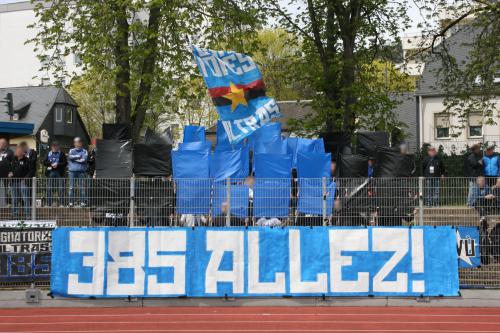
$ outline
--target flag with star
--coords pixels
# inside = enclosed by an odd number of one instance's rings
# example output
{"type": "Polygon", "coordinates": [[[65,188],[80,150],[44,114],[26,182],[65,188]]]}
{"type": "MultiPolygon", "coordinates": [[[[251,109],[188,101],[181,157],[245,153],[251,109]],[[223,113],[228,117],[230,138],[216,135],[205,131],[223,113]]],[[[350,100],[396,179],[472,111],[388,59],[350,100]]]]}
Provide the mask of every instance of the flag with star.
{"type": "Polygon", "coordinates": [[[265,94],[265,86],[260,72],[255,62],[247,55],[230,51],[216,51],[193,46],[193,55],[206,84],[230,143],[234,144],[239,142],[267,123],[273,118],[281,116],[277,103],[265,94]]]}

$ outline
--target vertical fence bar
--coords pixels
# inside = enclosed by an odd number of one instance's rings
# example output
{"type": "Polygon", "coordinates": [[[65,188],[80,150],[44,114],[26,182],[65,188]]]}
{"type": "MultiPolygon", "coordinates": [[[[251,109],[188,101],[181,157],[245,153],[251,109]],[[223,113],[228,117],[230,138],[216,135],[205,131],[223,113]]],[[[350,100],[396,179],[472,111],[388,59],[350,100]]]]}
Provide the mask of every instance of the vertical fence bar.
{"type": "Polygon", "coordinates": [[[133,174],[132,177],[130,179],[130,199],[129,218],[129,226],[132,227],[134,226],[135,222],[134,212],[135,208],[135,177],[133,174]]]}
{"type": "Polygon", "coordinates": [[[419,221],[419,225],[422,226],[424,225],[424,177],[419,177],[419,221]]]}
{"type": "Polygon", "coordinates": [[[36,205],[37,195],[36,197],[37,189],[37,178],[35,177],[32,178],[31,195],[31,207],[32,205],[31,212],[31,220],[35,221],[36,219],[36,205]]]}
{"type": "Polygon", "coordinates": [[[226,221],[226,226],[229,227],[231,226],[231,216],[230,218],[231,207],[230,203],[231,197],[231,185],[230,178],[227,178],[226,183],[226,200],[227,204],[226,221]]]}
{"type": "Polygon", "coordinates": [[[327,201],[326,203],[327,198],[326,181],[326,177],[323,177],[322,180],[322,192],[323,196],[322,205],[323,225],[324,226],[328,225],[327,224],[327,201]]]}

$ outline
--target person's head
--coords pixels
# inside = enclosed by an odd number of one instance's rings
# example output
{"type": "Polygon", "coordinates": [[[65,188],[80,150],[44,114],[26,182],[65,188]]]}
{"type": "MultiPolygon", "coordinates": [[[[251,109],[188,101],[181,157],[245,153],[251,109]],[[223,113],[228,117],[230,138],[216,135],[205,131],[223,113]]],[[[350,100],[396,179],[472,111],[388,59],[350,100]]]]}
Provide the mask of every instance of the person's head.
{"type": "Polygon", "coordinates": [[[23,141],[19,143],[19,147],[21,147],[24,151],[25,153],[28,152],[29,148],[28,144],[24,141],[23,141]]]}
{"type": "Polygon", "coordinates": [[[336,161],[332,160],[331,162],[330,169],[331,176],[332,178],[335,174],[336,168],[336,161]]]}
{"type": "Polygon", "coordinates": [[[0,149],[7,149],[8,147],[8,143],[6,139],[2,138],[0,138],[0,149]]]}
{"type": "Polygon", "coordinates": [[[480,154],[481,150],[481,146],[478,144],[474,144],[471,148],[472,152],[477,155],[480,154]]]}
{"type": "Polygon", "coordinates": [[[496,188],[500,188],[500,177],[498,178],[497,178],[495,186],[496,188]]]}
{"type": "Polygon", "coordinates": [[[375,163],[375,158],[373,157],[369,157],[368,162],[368,164],[369,166],[373,166],[375,163]]]}
{"type": "Polygon", "coordinates": [[[490,156],[494,154],[495,150],[495,145],[493,144],[489,144],[486,148],[486,152],[485,152],[487,156],[490,156]]]}
{"type": "Polygon", "coordinates": [[[435,157],[437,155],[437,151],[435,147],[431,146],[430,148],[429,146],[428,152],[428,156],[433,157],[435,157]]]}
{"type": "Polygon", "coordinates": [[[57,141],[53,141],[55,142],[52,142],[51,147],[51,151],[54,152],[58,152],[60,149],[59,143],[57,141]]]}
{"type": "Polygon", "coordinates": [[[76,148],[82,148],[83,144],[83,142],[81,138],[79,137],[75,137],[73,141],[75,149],[76,148]]]}
{"type": "Polygon", "coordinates": [[[485,185],[485,180],[484,176],[478,176],[476,180],[476,184],[479,188],[483,188],[485,185]]]}
{"type": "Polygon", "coordinates": [[[254,178],[251,174],[250,176],[246,177],[245,181],[245,185],[246,185],[252,188],[254,186],[254,182],[255,182],[254,178]]]}
{"type": "Polygon", "coordinates": [[[399,145],[400,153],[404,155],[408,154],[409,150],[408,145],[404,143],[403,143],[399,145]]]}
{"type": "Polygon", "coordinates": [[[21,145],[18,145],[15,150],[15,155],[17,158],[21,158],[25,155],[25,151],[21,145]]]}

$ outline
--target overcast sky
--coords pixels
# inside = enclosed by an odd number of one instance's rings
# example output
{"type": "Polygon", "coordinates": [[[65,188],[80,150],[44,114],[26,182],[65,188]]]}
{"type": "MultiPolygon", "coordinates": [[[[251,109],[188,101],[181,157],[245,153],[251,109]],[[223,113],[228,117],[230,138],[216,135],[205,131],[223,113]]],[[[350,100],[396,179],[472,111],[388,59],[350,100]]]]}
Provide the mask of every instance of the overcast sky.
{"type": "MultiPolygon", "coordinates": [[[[418,10],[416,6],[414,5],[413,0],[409,0],[410,7],[408,13],[413,22],[412,27],[410,28],[406,31],[403,33],[410,34],[418,33],[417,24],[423,21],[418,10]]],[[[0,0],[0,4],[19,2],[24,2],[27,0],[0,0]]]]}

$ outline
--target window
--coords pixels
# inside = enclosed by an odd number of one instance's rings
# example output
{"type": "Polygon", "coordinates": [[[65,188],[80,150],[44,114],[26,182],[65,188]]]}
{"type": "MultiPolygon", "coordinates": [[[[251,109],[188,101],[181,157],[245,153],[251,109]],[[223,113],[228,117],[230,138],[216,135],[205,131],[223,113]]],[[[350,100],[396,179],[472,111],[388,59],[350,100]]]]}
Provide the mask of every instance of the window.
{"type": "Polygon", "coordinates": [[[62,122],[63,120],[63,107],[61,106],[57,106],[55,109],[55,121],[58,122],[62,122]]]}
{"type": "Polygon", "coordinates": [[[79,55],[75,53],[74,55],[73,53],[73,56],[74,64],[78,66],[82,64],[82,61],[79,55]]]}
{"type": "Polygon", "coordinates": [[[440,113],[442,114],[436,114],[435,117],[435,122],[436,134],[435,132],[436,139],[440,139],[449,138],[450,136],[450,115],[445,113],[440,113]]]}
{"type": "Polygon", "coordinates": [[[65,118],[67,123],[70,124],[73,122],[73,108],[69,107],[67,108],[66,109],[66,116],[65,118]]]}
{"type": "Polygon", "coordinates": [[[482,135],[482,115],[478,113],[473,113],[475,114],[470,114],[468,118],[468,136],[471,138],[477,137],[481,137],[482,135]]]}

